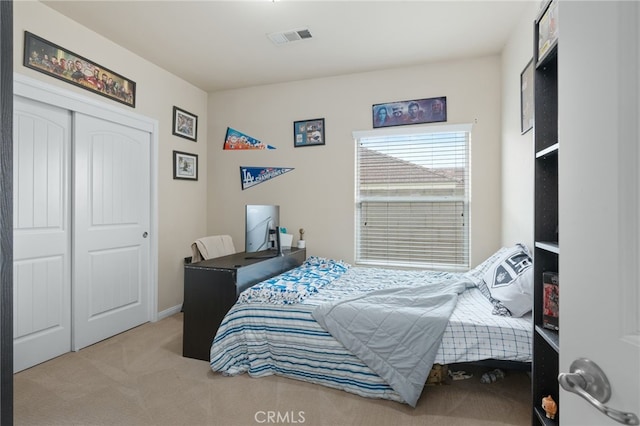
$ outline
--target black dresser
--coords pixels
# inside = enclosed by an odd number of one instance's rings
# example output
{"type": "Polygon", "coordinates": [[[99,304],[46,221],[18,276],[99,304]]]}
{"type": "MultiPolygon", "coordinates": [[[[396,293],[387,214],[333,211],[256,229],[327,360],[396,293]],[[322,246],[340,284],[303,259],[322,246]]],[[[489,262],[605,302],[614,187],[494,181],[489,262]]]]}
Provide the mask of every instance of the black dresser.
{"type": "Polygon", "coordinates": [[[293,248],[285,251],[283,256],[259,258],[273,253],[268,251],[253,253],[243,252],[190,264],[184,265],[184,289],[183,356],[209,361],[211,343],[224,317],[236,301],[242,291],[264,280],[301,265],[306,258],[306,249],[293,248]]]}

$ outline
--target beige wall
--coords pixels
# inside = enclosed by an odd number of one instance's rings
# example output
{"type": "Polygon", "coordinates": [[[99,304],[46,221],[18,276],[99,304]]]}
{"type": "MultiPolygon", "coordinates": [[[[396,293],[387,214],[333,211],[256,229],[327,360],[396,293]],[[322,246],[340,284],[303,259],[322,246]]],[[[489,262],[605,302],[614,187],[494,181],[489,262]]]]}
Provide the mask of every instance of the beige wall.
{"type": "Polygon", "coordinates": [[[22,66],[23,32],[27,30],[99,63],[137,82],[137,100],[134,112],[159,121],[158,174],[159,211],[158,312],[170,309],[182,304],[183,279],[182,259],[190,254],[189,246],[194,239],[207,234],[230,233],[238,249],[244,247],[244,205],[251,203],[273,203],[282,205],[281,222],[297,235],[297,228],[305,227],[309,254],[354,260],[354,144],[351,134],[353,130],[371,129],[371,104],[436,96],[448,96],[448,123],[474,123],[472,145],[472,264],[479,263],[502,244],[523,241],[529,244],[533,237],[531,132],[520,136],[519,113],[519,74],[531,55],[531,22],[537,10],[537,2],[532,3],[532,16],[519,22],[502,57],[489,57],[229,91],[208,94],[37,2],[14,1],[14,68],[16,72],[125,109],[130,108],[22,66]],[[325,146],[293,148],[293,120],[325,117],[327,130],[325,146]],[[294,167],[294,171],[244,191],[240,190],[240,165],[294,167]],[[242,152],[222,151],[227,125],[278,148],[270,151],[242,152]],[[198,143],[171,135],[171,117],[173,104],[199,116],[198,143]],[[172,180],[172,150],[191,152],[200,156],[199,182],[172,180]]]}
{"type": "Polygon", "coordinates": [[[158,312],[181,305],[183,298],[183,257],[190,255],[190,243],[206,233],[207,170],[206,166],[207,144],[207,94],[201,90],[61,15],[39,2],[27,1],[14,2],[14,68],[16,72],[106,103],[157,120],[159,124],[158,147],[158,273],[158,312]],[[23,43],[25,30],[51,41],[137,82],[136,108],[134,109],[72,85],[26,68],[22,64],[23,43]],[[177,150],[197,154],[201,160],[198,182],[173,180],[172,169],[172,150],[177,150]],[[175,104],[199,117],[198,143],[171,135],[172,108],[175,104]]]}
{"type": "Polygon", "coordinates": [[[502,159],[502,245],[509,246],[521,241],[533,250],[533,236],[534,219],[533,215],[534,199],[533,191],[534,169],[533,129],[521,135],[520,112],[520,75],[533,55],[533,22],[539,8],[539,2],[532,2],[522,18],[514,28],[509,41],[502,53],[502,101],[503,105],[502,116],[502,141],[501,145],[502,159]]]}
{"type": "Polygon", "coordinates": [[[371,106],[377,103],[446,96],[448,104],[448,123],[474,123],[471,146],[472,169],[471,198],[472,231],[471,240],[473,265],[489,256],[500,245],[501,221],[500,145],[501,139],[501,65],[499,56],[487,57],[405,68],[286,83],[213,93],[209,97],[209,184],[208,229],[210,234],[230,233],[238,249],[244,248],[244,204],[279,204],[281,208],[281,225],[293,231],[304,228],[308,254],[354,261],[354,145],[352,131],[372,129],[371,106]],[[298,148],[293,148],[293,121],[325,117],[326,145],[298,148]],[[293,167],[293,171],[243,191],[240,182],[239,166],[260,166],[293,167]],[[253,151],[226,151],[222,149],[227,125],[272,146],[277,150],[253,151]]]}

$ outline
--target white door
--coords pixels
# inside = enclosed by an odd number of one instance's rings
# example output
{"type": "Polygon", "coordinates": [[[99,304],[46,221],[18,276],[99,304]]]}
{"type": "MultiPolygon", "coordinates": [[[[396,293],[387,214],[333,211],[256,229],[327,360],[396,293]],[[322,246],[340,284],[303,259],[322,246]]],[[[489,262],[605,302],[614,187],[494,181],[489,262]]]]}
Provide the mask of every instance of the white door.
{"type": "Polygon", "coordinates": [[[14,100],[14,187],[13,191],[14,223],[13,307],[14,319],[14,373],[70,351],[71,347],[71,308],[70,247],[69,180],[71,115],[69,111],[46,104],[16,96],[14,100]]]}
{"type": "Polygon", "coordinates": [[[74,198],[73,293],[74,331],[73,348],[77,350],[141,324],[149,320],[150,239],[148,235],[150,228],[150,163],[151,135],[147,132],[75,112],[74,119],[74,198]]]}
{"type": "MultiPolygon", "coordinates": [[[[640,416],[640,180],[638,169],[640,162],[639,134],[640,110],[638,106],[640,96],[639,45],[638,27],[640,23],[638,2],[582,2],[560,1],[559,6],[559,166],[560,326],[560,372],[568,373],[572,362],[579,358],[588,358],[600,367],[611,385],[611,398],[603,405],[640,416]]],[[[575,393],[565,391],[561,388],[558,410],[562,425],[619,425],[575,393]]]]}

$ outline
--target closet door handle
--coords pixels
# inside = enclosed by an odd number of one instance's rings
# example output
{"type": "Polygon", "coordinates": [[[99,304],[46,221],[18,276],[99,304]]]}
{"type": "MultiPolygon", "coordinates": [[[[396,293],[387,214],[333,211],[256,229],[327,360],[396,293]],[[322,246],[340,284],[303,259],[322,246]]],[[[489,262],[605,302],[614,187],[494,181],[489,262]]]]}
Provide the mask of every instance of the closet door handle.
{"type": "Polygon", "coordinates": [[[611,398],[611,387],[605,373],[591,360],[585,358],[581,358],[572,362],[570,369],[570,373],[562,373],[558,375],[558,380],[563,389],[577,394],[586,400],[607,416],[625,425],[639,425],[640,421],[636,414],[613,409],[604,405],[611,398]]]}
{"type": "Polygon", "coordinates": [[[143,232],[142,236],[143,238],[147,238],[148,236],[148,232],[143,232]]]}

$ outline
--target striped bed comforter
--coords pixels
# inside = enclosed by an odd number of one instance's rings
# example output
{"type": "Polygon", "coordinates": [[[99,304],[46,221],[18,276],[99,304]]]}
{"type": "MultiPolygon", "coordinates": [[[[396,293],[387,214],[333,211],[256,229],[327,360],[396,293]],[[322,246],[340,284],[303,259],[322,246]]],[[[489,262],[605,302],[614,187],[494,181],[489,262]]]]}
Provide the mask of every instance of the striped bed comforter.
{"type": "MultiPolygon", "coordinates": [[[[246,291],[228,313],[219,328],[211,348],[211,368],[226,375],[235,375],[247,372],[252,378],[275,374],[348,391],[361,396],[405,402],[389,385],[319,325],[311,315],[319,304],[387,288],[442,282],[448,280],[459,280],[463,274],[423,271],[409,271],[354,267],[333,261],[311,258],[300,267],[304,272],[292,270],[246,291]],[[309,273],[321,277],[322,285],[306,285],[300,283],[309,277],[309,273]],[[304,297],[292,297],[291,291],[304,293],[304,297]]],[[[446,328],[434,362],[444,364],[494,359],[531,362],[531,317],[515,318],[492,315],[493,306],[477,288],[469,288],[458,296],[458,302],[446,328]]]]}

